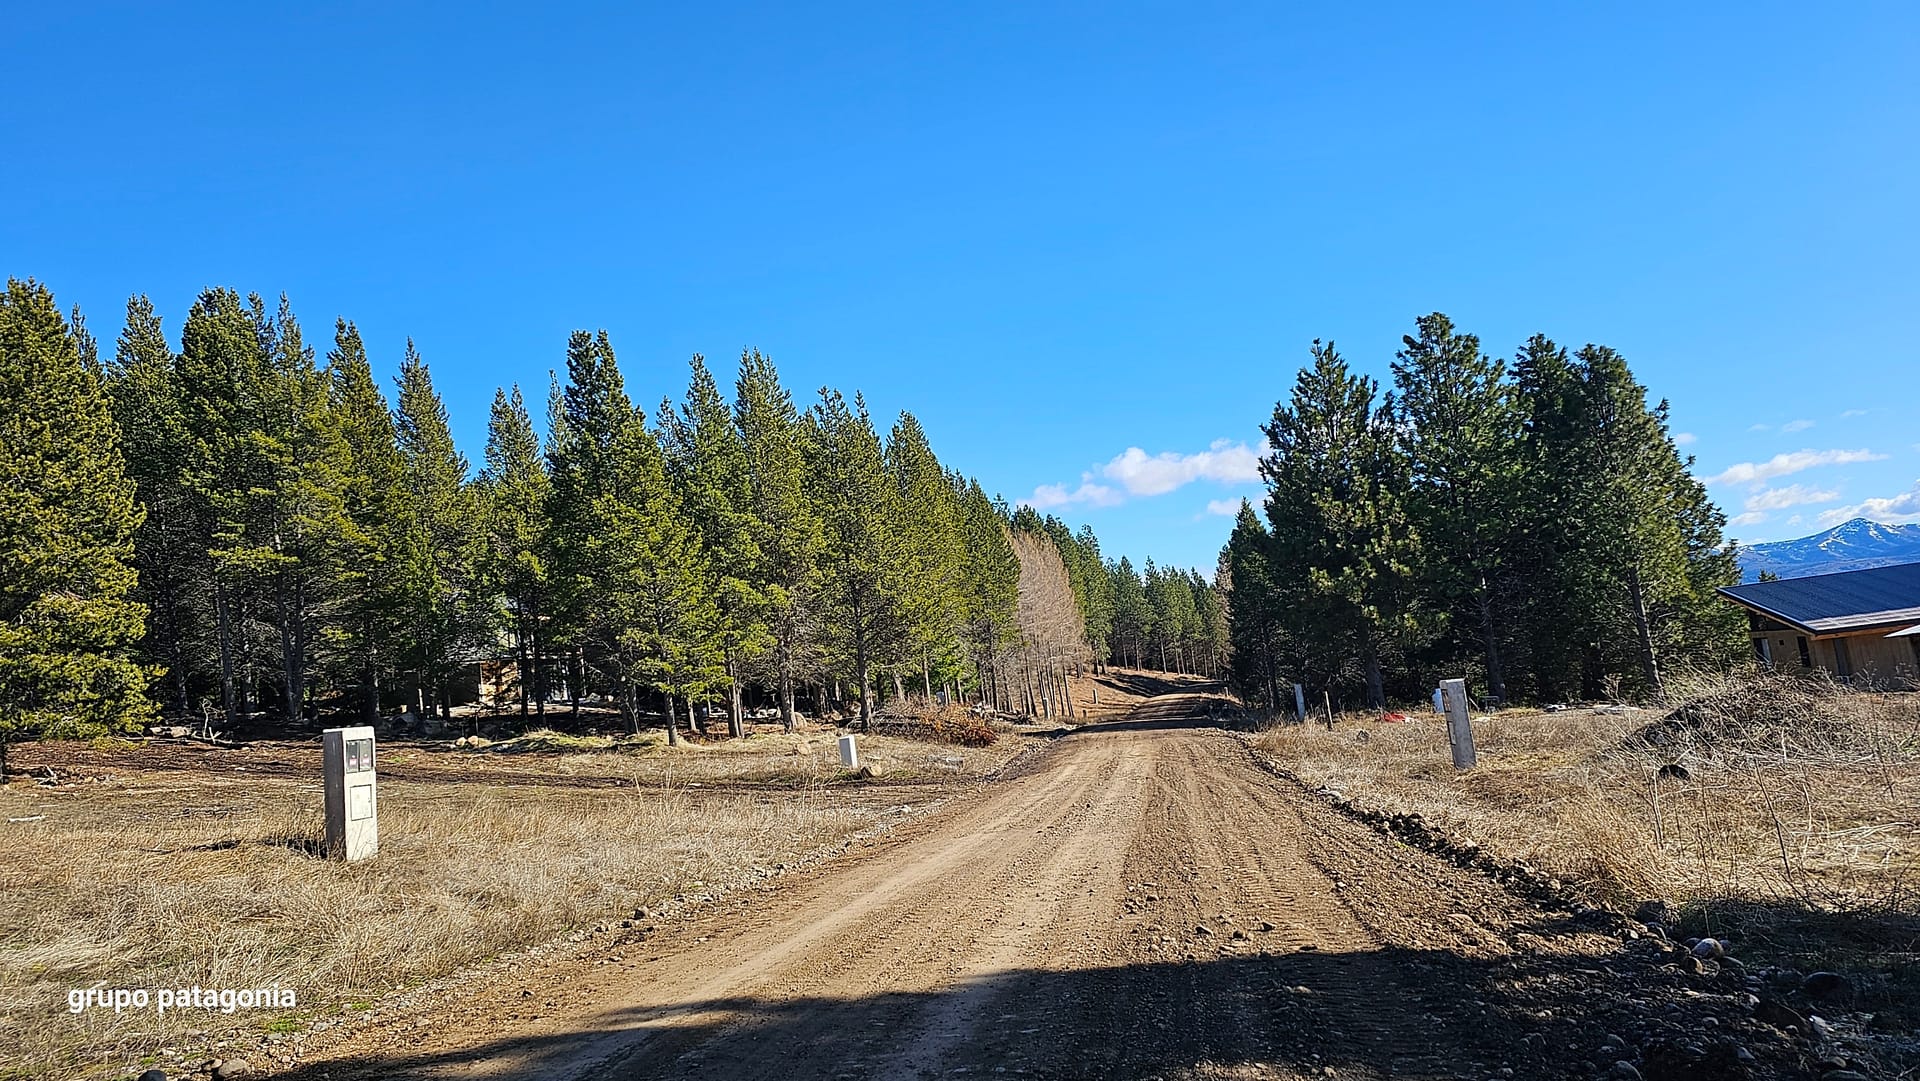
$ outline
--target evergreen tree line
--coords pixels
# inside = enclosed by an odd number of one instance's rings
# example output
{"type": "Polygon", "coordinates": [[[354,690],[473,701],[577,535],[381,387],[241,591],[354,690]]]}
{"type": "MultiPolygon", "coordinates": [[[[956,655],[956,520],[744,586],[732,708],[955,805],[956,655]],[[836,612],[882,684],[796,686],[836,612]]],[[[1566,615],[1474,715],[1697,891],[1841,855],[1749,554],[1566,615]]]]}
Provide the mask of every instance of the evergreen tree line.
{"type": "Polygon", "coordinates": [[[1393,359],[1391,389],[1352,371],[1331,342],[1313,342],[1310,360],[1266,426],[1264,516],[1244,502],[1220,561],[1231,642],[1230,681],[1244,699],[1291,712],[1294,682],[1379,708],[1389,699],[1424,701],[1440,678],[1465,676],[1475,694],[1501,701],[1661,695],[1675,665],[1724,667],[1742,656],[1741,616],[1716,598],[1714,588],[1739,581],[1734,548],[1724,540],[1725,515],[1710,502],[1669,432],[1667,402],[1652,405],[1618,351],[1592,343],[1572,352],[1539,334],[1522,344],[1511,365],[1482,352],[1479,340],[1437,313],[1420,318],[1393,359]]]}
{"type": "Polygon", "coordinates": [[[531,719],[590,700],[616,709],[636,731],[644,713],[702,726],[721,711],[738,734],[750,698],[773,706],[790,727],[801,704],[870,718],[882,698],[937,692],[1044,715],[1075,712],[1066,675],[1122,654],[1135,663],[1211,672],[1226,650],[1215,593],[1195,576],[1103,561],[1093,532],[1010,507],[937,459],[915,417],[904,412],[883,437],[862,401],[825,388],[802,410],[762,353],[744,352],[730,400],[697,355],[683,400],[662,402],[651,418],[631,399],[606,333],[574,332],[549,389],[543,440],[517,385],[496,392],[478,469],[459,450],[428,366],[409,341],[389,401],[354,324],[341,319],[321,356],[287,303],[211,288],[193,303],[174,349],[147,297],[133,297],[111,356],[103,359],[77,311],[66,320],[43,285],[11,280],[0,311],[0,402],[7,410],[5,617],[0,639],[0,737],[127,730],[163,714],[182,719],[374,720],[401,707],[447,714],[480,663],[493,670],[516,711],[531,719]]]}

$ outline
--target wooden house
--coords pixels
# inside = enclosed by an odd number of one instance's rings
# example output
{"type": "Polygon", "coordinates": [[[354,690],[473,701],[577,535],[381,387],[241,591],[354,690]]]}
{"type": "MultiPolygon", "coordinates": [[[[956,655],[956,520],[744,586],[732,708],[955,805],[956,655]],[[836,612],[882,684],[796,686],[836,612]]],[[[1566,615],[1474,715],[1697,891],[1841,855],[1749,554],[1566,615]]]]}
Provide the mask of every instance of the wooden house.
{"type": "Polygon", "coordinates": [[[1823,670],[1841,680],[1880,686],[1920,686],[1920,562],[1722,587],[1719,593],[1748,610],[1750,638],[1758,661],[1777,669],[1823,670]]]}

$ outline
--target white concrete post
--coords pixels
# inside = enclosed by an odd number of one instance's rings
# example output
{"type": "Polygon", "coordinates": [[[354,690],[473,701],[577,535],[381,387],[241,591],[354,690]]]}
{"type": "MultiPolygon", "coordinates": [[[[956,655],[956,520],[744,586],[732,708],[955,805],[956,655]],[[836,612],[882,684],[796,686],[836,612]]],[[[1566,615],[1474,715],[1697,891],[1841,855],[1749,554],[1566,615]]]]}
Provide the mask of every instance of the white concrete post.
{"type": "Polygon", "coordinates": [[[1293,688],[1296,706],[1296,713],[1299,723],[1306,724],[1305,702],[1302,684],[1294,683],[1293,688]]]}
{"type": "Polygon", "coordinates": [[[1470,721],[1470,707],[1464,679],[1442,680],[1440,691],[1446,715],[1454,767],[1461,769],[1473,768],[1477,762],[1470,721]]]}
{"type": "Polygon", "coordinates": [[[377,809],[374,764],[375,731],[367,726],[327,729],[323,734],[324,782],[326,821],[326,849],[330,858],[354,861],[373,857],[378,851],[377,809]]]}
{"type": "Polygon", "coordinates": [[[844,767],[851,769],[856,769],[860,766],[855,734],[847,734],[839,737],[838,745],[841,761],[844,767]]]}

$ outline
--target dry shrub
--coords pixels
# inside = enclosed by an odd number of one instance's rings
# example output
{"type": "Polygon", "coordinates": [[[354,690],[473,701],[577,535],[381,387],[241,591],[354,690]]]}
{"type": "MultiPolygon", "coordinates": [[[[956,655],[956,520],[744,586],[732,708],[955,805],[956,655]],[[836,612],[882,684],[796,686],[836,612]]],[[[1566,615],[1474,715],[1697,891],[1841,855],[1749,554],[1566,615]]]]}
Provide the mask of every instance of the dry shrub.
{"type": "Polygon", "coordinates": [[[1834,683],[1768,674],[1751,679],[1687,677],[1683,705],[1671,713],[1508,710],[1475,722],[1478,769],[1458,773],[1450,767],[1444,721],[1430,713],[1401,724],[1344,725],[1332,734],[1313,726],[1276,728],[1259,738],[1258,747],[1308,783],[1333,787],[1365,806],[1422,814],[1429,822],[1580,884],[1594,899],[1620,902],[1654,895],[1695,902],[1739,897],[1822,911],[1915,911],[1913,886],[1920,845],[1920,695],[1862,693],[1834,683]]]}
{"type": "Polygon", "coordinates": [[[989,720],[954,702],[942,703],[919,695],[889,703],[886,713],[874,720],[873,731],[883,734],[965,747],[989,747],[997,741],[999,733],[989,720]]]}
{"type": "Polygon", "coordinates": [[[526,788],[384,782],[380,856],[351,866],[319,859],[318,787],[155,773],[130,784],[91,784],[64,790],[17,784],[0,789],[0,818],[46,817],[0,827],[0,1073],[68,1075],[90,1065],[128,1071],[163,1047],[196,1043],[189,1033],[263,1024],[272,1014],[66,1012],[67,992],[74,988],[257,987],[273,982],[296,992],[302,1014],[372,1001],[395,988],[544,940],[627,907],[730,882],[863,827],[883,812],[815,789],[769,797],[610,789],[526,788]]]}

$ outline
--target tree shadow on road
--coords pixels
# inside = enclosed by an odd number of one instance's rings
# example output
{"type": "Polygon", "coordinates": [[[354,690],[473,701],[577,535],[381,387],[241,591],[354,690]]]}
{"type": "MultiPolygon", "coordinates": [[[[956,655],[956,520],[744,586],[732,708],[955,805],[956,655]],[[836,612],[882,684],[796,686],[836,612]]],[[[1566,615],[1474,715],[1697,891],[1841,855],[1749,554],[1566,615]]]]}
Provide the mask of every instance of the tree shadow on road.
{"type": "MultiPolygon", "coordinates": [[[[780,997],[732,997],[598,1013],[591,1024],[538,1036],[483,1036],[455,1052],[380,1053],[312,1065],[282,1075],[300,1081],[419,1077],[849,1079],[992,1076],[1146,1080],[1147,1078],[1485,1078],[1591,1076],[1631,1057],[1646,1040],[1706,1031],[1698,1043],[1733,1064],[1733,1042],[1759,1056],[1750,1072],[1711,1072],[1704,1059],[1665,1073],[1657,1061],[1646,1065],[1648,1079],[1788,1076],[1804,1057],[1785,1035],[1741,1017],[1735,994],[1721,986],[1669,999],[1608,984],[1609,972],[1575,967],[1590,960],[1522,956],[1475,959],[1440,950],[1252,952],[1065,971],[1018,969],[927,992],[865,995],[813,991],[780,997]],[[1636,1051],[1603,1045],[1609,1031],[1636,1039],[1636,1051]]],[[[476,1031],[515,1023],[507,1018],[445,1018],[445,1028],[471,1025],[476,1031]]]]}

